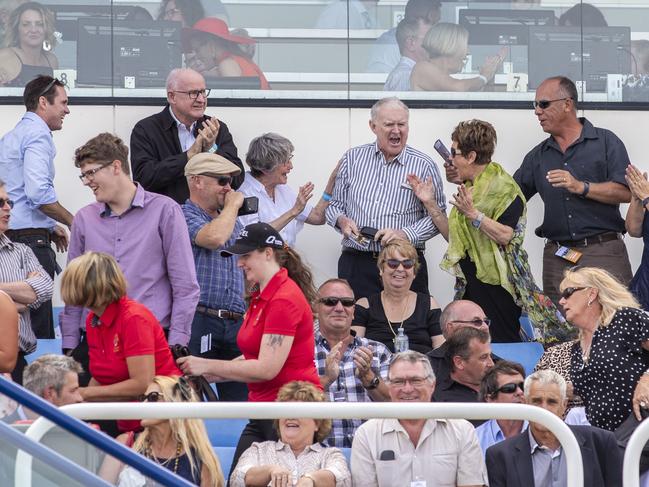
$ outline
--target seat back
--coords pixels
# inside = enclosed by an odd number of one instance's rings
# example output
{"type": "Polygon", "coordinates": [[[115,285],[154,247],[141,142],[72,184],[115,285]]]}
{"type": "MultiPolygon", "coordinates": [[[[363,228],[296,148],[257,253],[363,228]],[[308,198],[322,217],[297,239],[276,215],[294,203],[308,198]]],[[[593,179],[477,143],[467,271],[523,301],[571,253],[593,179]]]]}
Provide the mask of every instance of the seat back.
{"type": "Polygon", "coordinates": [[[543,346],[537,342],[524,342],[520,343],[491,343],[492,353],[503,359],[520,363],[524,368],[527,376],[532,373],[538,361],[544,352],[543,346]]]}

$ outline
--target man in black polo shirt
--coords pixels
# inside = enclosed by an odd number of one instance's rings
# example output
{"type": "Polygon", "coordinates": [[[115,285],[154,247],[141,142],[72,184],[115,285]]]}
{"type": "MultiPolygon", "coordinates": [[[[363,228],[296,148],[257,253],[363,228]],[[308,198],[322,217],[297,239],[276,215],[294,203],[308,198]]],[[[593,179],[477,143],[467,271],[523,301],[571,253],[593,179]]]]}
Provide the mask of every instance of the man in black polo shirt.
{"type": "Polygon", "coordinates": [[[625,168],[630,163],[624,143],[609,130],[594,127],[586,118],[578,118],[576,112],[578,95],[574,82],[564,77],[553,77],[545,80],[537,89],[534,103],[535,113],[543,130],[551,136],[529,152],[514,177],[528,200],[539,192],[545,206],[543,223],[535,232],[546,240],[543,262],[543,290],[558,306],[560,284],[565,268],[576,265],[600,267],[612,273],[626,285],[632,279],[632,273],[627,252],[622,236],[625,228],[618,204],[630,202],[631,195],[625,181],[625,168]]]}

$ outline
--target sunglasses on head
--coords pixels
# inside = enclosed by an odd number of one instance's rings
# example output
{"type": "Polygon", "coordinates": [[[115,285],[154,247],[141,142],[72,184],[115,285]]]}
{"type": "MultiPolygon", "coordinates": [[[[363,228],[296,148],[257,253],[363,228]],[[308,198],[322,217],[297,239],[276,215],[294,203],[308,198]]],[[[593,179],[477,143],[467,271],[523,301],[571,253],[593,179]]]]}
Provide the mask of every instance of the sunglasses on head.
{"type": "Polygon", "coordinates": [[[394,270],[398,269],[399,265],[402,265],[404,269],[408,270],[414,267],[415,263],[413,259],[406,259],[402,260],[396,259],[388,259],[387,258],[386,263],[388,267],[394,270]]]}
{"type": "Polygon", "coordinates": [[[143,394],[139,396],[138,397],[138,401],[143,402],[157,402],[162,400],[163,398],[162,393],[155,391],[154,391],[147,394],[143,394]]]}
{"type": "Polygon", "coordinates": [[[517,388],[519,388],[522,392],[524,389],[524,382],[520,382],[516,383],[507,383],[497,389],[494,394],[495,395],[499,393],[503,393],[510,394],[515,393],[517,388]]]}
{"type": "Polygon", "coordinates": [[[319,302],[329,307],[333,307],[340,303],[345,307],[350,307],[354,306],[355,302],[353,298],[345,297],[324,297],[319,299],[319,302]]]}
{"type": "Polygon", "coordinates": [[[7,204],[11,210],[14,206],[14,201],[10,199],[6,198],[0,198],[0,208],[2,208],[7,204]]]}
{"type": "Polygon", "coordinates": [[[560,295],[561,298],[566,299],[570,298],[575,292],[586,289],[586,287],[568,287],[563,290],[560,295]]]}
{"type": "Polygon", "coordinates": [[[562,101],[571,99],[573,99],[569,97],[565,97],[563,98],[556,99],[550,100],[543,100],[533,101],[533,108],[547,109],[551,104],[558,101],[562,101]]]}

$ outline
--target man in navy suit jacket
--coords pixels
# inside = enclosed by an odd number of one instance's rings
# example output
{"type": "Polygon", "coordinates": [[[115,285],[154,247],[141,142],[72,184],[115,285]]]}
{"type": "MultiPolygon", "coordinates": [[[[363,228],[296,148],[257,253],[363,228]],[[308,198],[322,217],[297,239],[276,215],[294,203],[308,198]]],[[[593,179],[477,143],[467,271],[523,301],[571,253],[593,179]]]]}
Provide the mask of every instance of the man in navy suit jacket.
{"type": "MultiPolygon", "coordinates": [[[[541,424],[530,422],[529,428],[519,435],[494,445],[487,449],[486,460],[490,487],[554,487],[553,477],[557,478],[559,487],[567,487],[566,463],[560,444],[554,435],[541,424]]],[[[570,426],[581,450],[584,473],[584,487],[622,487],[622,453],[612,432],[588,426],[570,426]]],[[[524,382],[525,403],[542,407],[562,418],[567,404],[566,382],[559,374],[550,370],[541,370],[529,376],[524,382]]]]}

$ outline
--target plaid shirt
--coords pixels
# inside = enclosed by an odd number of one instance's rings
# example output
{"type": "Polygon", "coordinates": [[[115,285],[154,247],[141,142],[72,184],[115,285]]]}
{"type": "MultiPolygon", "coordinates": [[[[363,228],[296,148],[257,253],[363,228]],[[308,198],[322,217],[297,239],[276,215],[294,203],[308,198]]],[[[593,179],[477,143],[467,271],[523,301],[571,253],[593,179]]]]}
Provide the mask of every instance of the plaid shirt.
{"type": "MultiPolygon", "coordinates": [[[[327,390],[328,400],[334,402],[340,395],[347,402],[371,402],[372,400],[356,375],[353,357],[355,348],[373,346],[372,370],[384,380],[387,379],[391,353],[384,344],[354,335],[354,338],[345,351],[340,363],[340,372],[337,380],[332,383],[327,390]]],[[[327,445],[341,448],[347,448],[351,447],[355,431],[364,421],[359,419],[334,419],[332,423],[332,430],[326,441],[327,445]]],[[[325,376],[325,360],[331,349],[327,341],[318,330],[315,336],[315,363],[319,376],[325,376]]]]}

